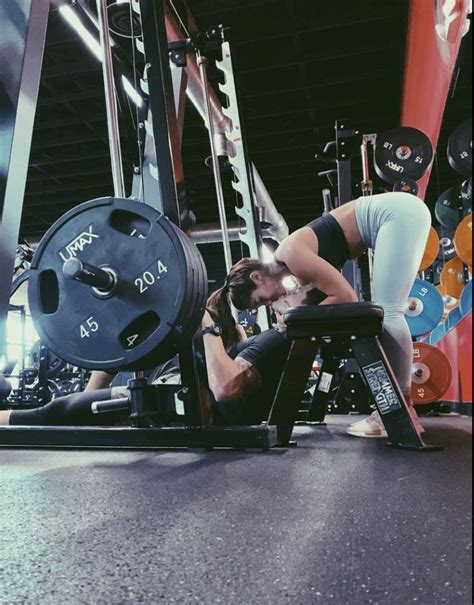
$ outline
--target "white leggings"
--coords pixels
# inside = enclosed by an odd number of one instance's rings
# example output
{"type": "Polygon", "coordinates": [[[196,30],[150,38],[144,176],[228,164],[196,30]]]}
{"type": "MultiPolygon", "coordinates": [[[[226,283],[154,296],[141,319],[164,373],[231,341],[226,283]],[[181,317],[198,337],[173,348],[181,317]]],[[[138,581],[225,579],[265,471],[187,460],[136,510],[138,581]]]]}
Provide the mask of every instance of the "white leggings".
{"type": "Polygon", "coordinates": [[[404,314],[404,309],[419,268],[427,242],[431,223],[430,210],[420,198],[404,192],[390,192],[382,194],[359,198],[356,203],[355,214],[361,236],[366,246],[374,250],[373,265],[372,300],[383,307],[385,315],[384,320],[384,334],[381,338],[382,345],[404,394],[408,397],[411,389],[413,348],[411,335],[404,314]]]}

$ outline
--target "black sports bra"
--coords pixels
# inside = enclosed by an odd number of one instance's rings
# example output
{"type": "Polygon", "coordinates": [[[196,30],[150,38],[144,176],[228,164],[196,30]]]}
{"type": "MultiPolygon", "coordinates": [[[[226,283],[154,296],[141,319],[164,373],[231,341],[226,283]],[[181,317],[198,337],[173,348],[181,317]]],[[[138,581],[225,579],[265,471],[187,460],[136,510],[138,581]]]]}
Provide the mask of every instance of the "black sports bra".
{"type": "MultiPolygon", "coordinates": [[[[349,248],[343,230],[335,218],[329,213],[310,222],[306,226],[312,229],[317,237],[319,246],[318,255],[329,263],[338,270],[341,270],[344,264],[351,258],[349,248]]],[[[318,304],[328,295],[315,288],[308,293],[306,304],[318,304]]],[[[278,264],[285,265],[282,261],[277,261],[278,264]]]]}

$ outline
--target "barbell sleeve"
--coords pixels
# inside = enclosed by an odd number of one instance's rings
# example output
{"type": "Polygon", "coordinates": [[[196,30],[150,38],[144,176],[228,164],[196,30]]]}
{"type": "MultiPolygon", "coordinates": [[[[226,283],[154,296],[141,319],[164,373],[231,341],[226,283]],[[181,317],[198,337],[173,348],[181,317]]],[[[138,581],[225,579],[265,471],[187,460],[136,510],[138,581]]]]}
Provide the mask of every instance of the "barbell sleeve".
{"type": "Polygon", "coordinates": [[[63,273],[66,277],[93,287],[102,291],[109,291],[115,286],[115,279],[112,273],[84,262],[77,258],[72,258],[64,262],[63,269],[63,273]]]}
{"type": "Polygon", "coordinates": [[[123,398],[120,398],[100,401],[96,401],[91,404],[91,410],[93,414],[97,414],[125,410],[130,410],[130,400],[127,396],[123,398]]]}

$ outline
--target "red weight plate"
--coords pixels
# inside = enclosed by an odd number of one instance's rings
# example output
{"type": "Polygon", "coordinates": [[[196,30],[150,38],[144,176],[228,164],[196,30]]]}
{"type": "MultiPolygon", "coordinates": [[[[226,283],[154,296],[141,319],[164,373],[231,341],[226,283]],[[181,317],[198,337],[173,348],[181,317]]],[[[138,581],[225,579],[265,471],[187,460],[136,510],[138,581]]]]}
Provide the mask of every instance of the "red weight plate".
{"type": "Polygon", "coordinates": [[[450,387],[452,380],[452,369],[448,358],[443,352],[434,346],[424,343],[414,343],[413,348],[413,366],[411,396],[412,400],[415,404],[429,404],[440,400],[450,387]]]}

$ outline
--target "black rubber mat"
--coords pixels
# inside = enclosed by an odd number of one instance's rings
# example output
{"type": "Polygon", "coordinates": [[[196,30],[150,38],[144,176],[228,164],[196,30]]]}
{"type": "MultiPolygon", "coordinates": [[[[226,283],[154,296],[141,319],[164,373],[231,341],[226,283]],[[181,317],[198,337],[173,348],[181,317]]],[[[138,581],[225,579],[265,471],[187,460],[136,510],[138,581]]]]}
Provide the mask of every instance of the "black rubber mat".
{"type": "Polygon", "coordinates": [[[297,429],[299,448],[265,453],[181,451],[156,452],[0,450],[0,604],[85,604],[160,603],[241,604],[384,603],[471,604],[471,436],[472,418],[426,418],[427,440],[447,446],[444,452],[423,454],[387,449],[380,440],[366,440],[345,436],[344,429],[353,418],[330,416],[328,427],[297,429]]]}

